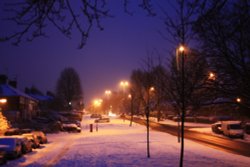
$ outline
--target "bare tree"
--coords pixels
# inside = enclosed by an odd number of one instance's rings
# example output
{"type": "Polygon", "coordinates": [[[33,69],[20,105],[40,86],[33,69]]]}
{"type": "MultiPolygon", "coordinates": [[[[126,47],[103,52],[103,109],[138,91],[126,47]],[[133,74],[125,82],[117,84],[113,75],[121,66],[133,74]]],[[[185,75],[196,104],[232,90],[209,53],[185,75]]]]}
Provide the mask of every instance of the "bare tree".
{"type": "Polygon", "coordinates": [[[56,95],[58,99],[60,99],[62,106],[64,106],[65,109],[72,109],[72,106],[77,108],[78,109],[83,106],[82,105],[83,96],[80,79],[77,72],[72,68],[70,66],[69,68],[65,68],[61,73],[59,78],[57,82],[56,89],[56,95]]]}
{"type": "Polygon", "coordinates": [[[141,115],[140,107],[142,106],[142,88],[141,79],[143,76],[143,72],[140,70],[133,70],[131,75],[130,78],[130,107],[131,115],[130,122],[130,126],[132,126],[133,118],[134,114],[138,114],[141,115]]]}
{"type": "Polygon", "coordinates": [[[137,70],[133,71],[131,78],[131,82],[136,93],[135,96],[135,98],[140,99],[140,103],[144,111],[144,113],[146,117],[147,137],[147,157],[150,158],[150,142],[149,125],[150,121],[149,120],[150,114],[156,106],[155,95],[154,86],[153,88],[154,80],[152,70],[154,65],[153,64],[153,58],[149,56],[148,56],[144,62],[144,69],[140,70],[137,70]]]}
{"type": "MultiPolygon", "coordinates": [[[[104,28],[101,23],[102,19],[105,18],[112,17],[109,10],[109,3],[105,0],[95,0],[91,1],[87,0],[80,0],[76,1],[66,0],[23,0],[16,2],[11,2],[7,1],[5,5],[7,12],[12,16],[6,19],[13,22],[14,22],[17,27],[16,32],[12,32],[8,35],[0,38],[0,41],[7,41],[12,40],[14,45],[17,45],[24,40],[31,41],[35,38],[42,36],[46,37],[47,35],[46,30],[50,25],[56,28],[60,32],[67,37],[71,38],[74,31],[78,32],[80,36],[79,48],[83,48],[86,42],[89,37],[91,30],[95,27],[99,28],[99,30],[103,30],[104,28]]],[[[154,14],[150,0],[138,0],[137,2],[140,7],[145,10],[148,14],[152,16],[154,14]]],[[[124,11],[130,14],[128,7],[131,3],[127,0],[123,0],[124,11]]]]}
{"type": "Polygon", "coordinates": [[[162,117],[163,112],[162,109],[163,109],[165,104],[167,101],[167,97],[165,91],[167,84],[166,79],[166,75],[167,69],[160,63],[162,62],[160,59],[158,65],[155,65],[152,69],[151,74],[153,78],[154,95],[155,105],[155,109],[157,112],[157,121],[159,122],[162,117]]]}
{"type": "Polygon", "coordinates": [[[250,109],[250,37],[250,2],[246,0],[236,1],[231,1],[227,0],[219,1],[214,0],[210,1],[206,1],[200,0],[197,9],[198,18],[195,23],[194,30],[197,33],[201,46],[203,52],[209,60],[209,65],[216,71],[217,79],[220,81],[216,88],[220,91],[221,96],[231,98],[234,102],[237,97],[241,99],[241,103],[237,103],[245,111],[244,113],[250,116],[249,107],[250,109]]]}
{"type": "MultiPolygon", "coordinates": [[[[195,10],[196,8],[192,6],[187,6],[189,5],[189,1],[182,0],[178,0],[175,9],[176,16],[175,17],[171,17],[169,13],[162,8],[162,10],[165,14],[166,18],[165,19],[165,23],[167,32],[171,35],[173,44],[175,45],[174,48],[178,48],[176,46],[188,47],[187,46],[188,42],[192,39],[193,36],[192,31],[192,25],[195,14],[195,10]]],[[[184,127],[186,111],[186,99],[187,99],[185,91],[187,89],[185,81],[185,72],[184,68],[185,64],[185,57],[184,57],[186,53],[183,52],[184,50],[180,54],[179,56],[181,57],[180,62],[180,66],[181,66],[179,71],[180,75],[181,76],[179,80],[180,86],[180,91],[179,93],[181,98],[180,100],[177,104],[181,109],[181,145],[180,158],[180,162],[179,166],[181,167],[183,166],[184,148],[184,127]]],[[[194,1],[194,5],[196,5],[196,1],[194,1]]],[[[169,1],[170,3],[173,1],[169,1]]]]}

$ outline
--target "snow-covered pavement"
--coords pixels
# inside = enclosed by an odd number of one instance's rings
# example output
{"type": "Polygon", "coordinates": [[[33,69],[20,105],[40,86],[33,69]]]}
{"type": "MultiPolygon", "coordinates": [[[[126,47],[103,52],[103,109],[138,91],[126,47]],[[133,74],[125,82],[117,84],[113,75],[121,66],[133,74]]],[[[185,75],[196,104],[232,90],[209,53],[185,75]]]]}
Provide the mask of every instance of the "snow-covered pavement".
{"type": "MultiPolygon", "coordinates": [[[[20,158],[15,160],[9,161],[5,166],[13,167],[14,166],[30,166],[34,167],[38,166],[75,167],[152,167],[175,167],[179,166],[179,157],[180,145],[177,141],[177,137],[165,133],[154,131],[150,131],[150,148],[151,158],[147,158],[146,149],[146,128],[138,124],[133,124],[133,126],[129,128],[129,122],[118,119],[111,119],[110,123],[99,124],[98,131],[89,132],[89,124],[93,123],[93,119],[89,119],[89,116],[85,116],[82,125],[82,133],[68,133],[50,134],[48,135],[49,143],[31,153],[27,154],[20,158]]],[[[189,140],[185,140],[184,167],[208,167],[212,166],[229,167],[248,167],[250,163],[250,158],[221,151],[201,145],[189,140]]]]}

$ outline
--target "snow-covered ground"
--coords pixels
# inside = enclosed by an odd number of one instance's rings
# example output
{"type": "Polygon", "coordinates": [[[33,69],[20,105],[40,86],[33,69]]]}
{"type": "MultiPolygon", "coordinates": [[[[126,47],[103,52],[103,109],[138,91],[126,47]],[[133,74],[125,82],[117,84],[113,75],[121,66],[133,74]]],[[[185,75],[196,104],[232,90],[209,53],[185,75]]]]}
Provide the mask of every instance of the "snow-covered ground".
{"type": "MultiPolygon", "coordinates": [[[[212,135],[228,138],[226,137],[225,136],[221,134],[217,134],[213,132],[212,133],[211,124],[203,123],[186,122],[185,123],[185,128],[186,126],[189,130],[198,132],[205,133],[212,135]]],[[[165,120],[158,122],[161,124],[165,124],[175,126],[177,126],[177,122],[173,121],[174,120],[165,119],[165,120]]],[[[244,139],[235,139],[233,140],[238,140],[243,142],[247,142],[250,143],[250,135],[245,134],[244,137],[244,139]]],[[[157,118],[151,117],[150,120],[152,121],[157,122],[157,118]]],[[[145,119],[144,117],[143,119],[145,119]]]]}
{"type": "MultiPolygon", "coordinates": [[[[31,153],[25,155],[18,159],[10,161],[4,166],[30,166],[34,167],[38,166],[75,167],[152,167],[175,167],[179,166],[179,159],[180,145],[177,141],[177,137],[165,133],[154,131],[150,131],[150,150],[151,158],[147,158],[146,149],[146,129],[144,126],[137,124],[133,124],[133,126],[129,128],[129,121],[124,122],[120,119],[111,119],[110,123],[99,124],[98,131],[89,132],[89,124],[94,122],[86,115],[82,123],[83,132],[79,133],[68,133],[50,134],[48,135],[49,143],[31,153]]],[[[201,145],[189,140],[185,140],[184,167],[208,167],[212,166],[227,167],[248,167],[250,163],[250,158],[221,151],[201,145]]]]}

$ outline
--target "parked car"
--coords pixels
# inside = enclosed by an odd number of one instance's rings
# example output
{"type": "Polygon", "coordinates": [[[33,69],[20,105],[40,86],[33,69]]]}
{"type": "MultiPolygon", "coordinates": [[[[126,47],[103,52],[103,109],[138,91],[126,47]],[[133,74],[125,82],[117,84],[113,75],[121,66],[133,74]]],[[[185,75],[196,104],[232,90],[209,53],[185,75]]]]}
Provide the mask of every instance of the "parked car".
{"type": "Polygon", "coordinates": [[[19,128],[9,128],[11,129],[7,129],[4,134],[6,136],[19,135],[21,134],[21,132],[19,128]]]}
{"type": "Polygon", "coordinates": [[[79,127],[81,128],[81,122],[80,121],[72,120],[66,120],[68,121],[63,121],[63,124],[75,124],[79,127]]]}
{"type": "Polygon", "coordinates": [[[18,138],[21,140],[22,152],[24,154],[30,152],[32,152],[32,144],[33,144],[27,137],[23,136],[19,136],[21,135],[17,136],[12,136],[18,138]]]}
{"type": "Polygon", "coordinates": [[[222,134],[221,124],[223,124],[221,122],[217,122],[211,125],[211,127],[212,131],[217,134],[222,134]]]}
{"type": "Polygon", "coordinates": [[[6,154],[4,155],[8,158],[16,158],[21,156],[22,154],[22,147],[21,140],[18,138],[10,136],[4,136],[0,137],[0,151],[4,151],[6,154]]]}
{"type": "Polygon", "coordinates": [[[32,148],[39,148],[40,147],[40,143],[38,138],[35,134],[29,133],[25,133],[21,135],[24,136],[28,138],[30,142],[31,140],[32,143],[32,148]]]}
{"type": "Polygon", "coordinates": [[[108,117],[103,116],[100,118],[95,120],[95,123],[106,123],[110,122],[110,118],[108,117]]]}
{"type": "MultiPolygon", "coordinates": [[[[6,155],[5,151],[1,150],[0,151],[0,165],[2,165],[6,163],[7,162],[6,157],[6,155]]],[[[0,147],[1,147],[1,146],[0,145],[0,147]]]]}
{"type": "Polygon", "coordinates": [[[7,130],[4,134],[6,136],[20,135],[24,133],[29,133],[33,130],[31,129],[23,129],[15,128],[11,128],[7,130]]]}
{"type": "Polygon", "coordinates": [[[244,138],[244,130],[240,121],[222,121],[222,123],[221,128],[224,135],[230,137],[244,138]]]}
{"type": "Polygon", "coordinates": [[[44,144],[48,142],[47,138],[44,132],[40,131],[32,131],[31,133],[36,135],[38,139],[40,144],[44,144]]]}
{"type": "Polygon", "coordinates": [[[62,127],[63,131],[72,132],[76,132],[80,133],[81,132],[81,128],[79,127],[75,124],[71,123],[72,124],[62,124],[62,127]]]}
{"type": "Polygon", "coordinates": [[[101,114],[91,114],[90,118],[101,118],[102,117],[101,114]]]}

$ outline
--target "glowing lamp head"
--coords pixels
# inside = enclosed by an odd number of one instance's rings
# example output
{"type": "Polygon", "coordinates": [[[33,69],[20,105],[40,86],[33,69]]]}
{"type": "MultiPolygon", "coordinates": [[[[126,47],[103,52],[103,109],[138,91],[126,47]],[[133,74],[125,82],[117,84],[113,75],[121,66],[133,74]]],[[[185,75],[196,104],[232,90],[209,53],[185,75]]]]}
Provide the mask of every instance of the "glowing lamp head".
{"type": "Polygon", "coordinates": [[[215,74],[212,72],[210,72],[208,78],[208,79],[213,80],[215,80],[215,74]]]}
{"type": "Polygon", "coordinates": [[[236,98],[236,102],[239,103],[241,102],[241,98],[237,97],[239,98],[236,98]]]}
{"type": "Polygon", "coordinates": [[[155,90],[156,89],[152,86],[152,88],[151,86],[149,90],[151,91],[151,92],[155,90]]]}
{"type": "Polygon", "coordinates": [[[179,50],[181,53],[184,52],[185,48],[184,46],[180,46],[179,49],[179,50]]]}

